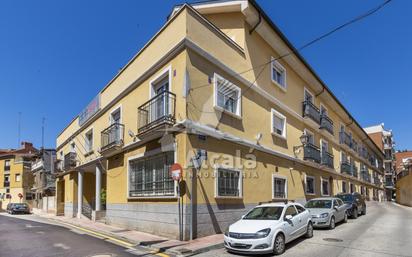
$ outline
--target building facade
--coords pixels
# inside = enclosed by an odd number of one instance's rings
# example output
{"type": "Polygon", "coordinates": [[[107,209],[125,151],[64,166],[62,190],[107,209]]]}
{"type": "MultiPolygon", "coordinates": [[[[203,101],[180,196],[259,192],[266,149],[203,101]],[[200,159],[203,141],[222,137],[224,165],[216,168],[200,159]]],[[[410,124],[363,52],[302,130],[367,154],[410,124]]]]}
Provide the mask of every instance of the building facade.
{"type": "Polygon", "coordinates": [[[396,202],[400,204],[412,207],[412,151],[398,151],[396,154],[396,170],[397,174],[396,183],[396,202]]]}
{"type": "Polygon", "coordinates": [[[54,209],[55,184],[57,169],[55,169],[56,153],[55,149],[40,149],[37,155],[33,158],[31,166],[31,170],[33,174],[34,178],[34,182],[32,190],[33,196],[33,207],[39,209],[47,211],[50,209],[54,209]]]}
{"type": "Polygon", "coordinates": [[[365,128],[365,132],[366,131],[370,137],[381,150],[384,154],[384,172],[385,174],[384,179],[384,183],[386,194],[387,200],[395,199],[395,189],[396,171],[395,152],[396,154],[395,147],[395,143],[393,133],[391,130],[386,130],[383,123],[378,125],[365,128]]]}
{"type": "Polygon", "coordinates": [[[26,202],[32,205],[33,196],[31,190],[34,180],[31,171],[31,161],[37,151],[31,143],[23,142],[21,148],[17,149],[0,150],[0,210],[5,210],[8,203],[26,202]]]}
{"type": "Polygon", "coordinates": [[[314,197],[333,195],[340,192],[360,192],[369,200],[380,200],[384,197],[383,178],[383,153],[351,115],[299,54],[277,59],[294,48],[255,1],[219,1],[200,4],[176,6],[161,29],[99,93],[93,100],[57,137],[57,158],[62,171],[56,182],[58,207],[57,214],[73,217],[97,219],[104,218],[105,222],[160,235],[183,239],[188,239],[222,232],[248,210],[260,202],[288,199],[303,202],[314,197]],[[170,166],[176,162],[183,167],[183,179],[177,182],[169,175],[170,166]]]}

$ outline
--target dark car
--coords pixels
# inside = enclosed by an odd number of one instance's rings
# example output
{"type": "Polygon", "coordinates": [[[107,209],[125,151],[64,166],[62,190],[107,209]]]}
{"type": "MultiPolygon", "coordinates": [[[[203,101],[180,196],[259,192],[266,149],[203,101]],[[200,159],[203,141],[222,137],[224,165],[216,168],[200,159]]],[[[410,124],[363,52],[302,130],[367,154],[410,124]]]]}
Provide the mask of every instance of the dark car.
{"type": "Polygon", "coordinates": [[[347,209],[348,215],[352,218],[356,219],[360,214],[365,216],[366,212],[366,204],[364,199],[361,194],[354,192],[356,193],[342,193],[335,196],[339,198],[344,202],[344,203],[348,205],[347,209]]]}
{"type": "Polygon", "coordinates": [[[11,206],[9,213],[14,214],[30,214],[30,209],[28,205],[29,204],[23,203],[16,203],[11,206]]]}
{"type": "Polygon", "coordinates": [[[7,213],[11,213],[11,209],[14,204],[15,203],[9,203],[7,206],[7,210],[6,208],[7,212],[7,213]]]}

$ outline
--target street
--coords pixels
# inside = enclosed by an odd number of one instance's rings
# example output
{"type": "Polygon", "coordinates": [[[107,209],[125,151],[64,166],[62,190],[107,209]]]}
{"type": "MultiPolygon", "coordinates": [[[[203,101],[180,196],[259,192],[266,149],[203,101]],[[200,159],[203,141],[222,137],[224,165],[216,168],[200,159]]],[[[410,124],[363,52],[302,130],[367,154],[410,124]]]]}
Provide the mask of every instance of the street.
{"type": "MultiPolygon", "coordinates": [[[[412,256],[412,208],[400,206],[390,203],[369,203],[366,216],[360,216],[357,220],[350,219],[347,224],[338,224],[334,230],[318,229],[314,230],[314,237],[310,239],[299,239],[287,245],[286,252],[281,256],[298,256],[335,257],[372,256],[412,256]]],[[[198,256],[236,256],[236,255],[228,253],[224,249],[220,249],[201,254],[198,256]]]]}
{"type": "Polygon", "coordinates": [[[89,256],[104,257],[108,256],[112,257],[145,256],[154,256],[147,250],[134,247],[128,247],[117,245],[109,239],[90,234],[74,228],[68,228],[56,225],[51,222],[33,215],[20,215],[10,216],[3,213],[0,217],[0,257],[50,257],[54,256],[75,257],[89,256]]]}
{"type": "MultiPolygon", "coordinates": [[[[357,220],[350,219],[347,224],[338,224],[335,230],[319,229],[315,230],[313,239],[299,239],[287,245],[286,252],[281,256],[303,256],[330,257],[337,256],[341,257],[348,256],[412,256],[412,247],[411,243],[412,233],[412,208],[405,207],[390,203],[368,203],[367,216],[360,216],[357,220]]],[[[3,213],[0,217],[0,257],[20,257],[71,256],[75,257],[86,256],[156,256],[147,249],[138,247],[128,247],[112,241],[108,238],[104,238],[73,228],[69,228],[58,225],[49,220],[32,215],[20,215],[12,216],[3,213]]],[[[242,256],[228,253],[223,248],[202,253],[196,256],[242,256]]],[[[157,254],[157,256],[168,256],[165,254],[157,254]]]]}

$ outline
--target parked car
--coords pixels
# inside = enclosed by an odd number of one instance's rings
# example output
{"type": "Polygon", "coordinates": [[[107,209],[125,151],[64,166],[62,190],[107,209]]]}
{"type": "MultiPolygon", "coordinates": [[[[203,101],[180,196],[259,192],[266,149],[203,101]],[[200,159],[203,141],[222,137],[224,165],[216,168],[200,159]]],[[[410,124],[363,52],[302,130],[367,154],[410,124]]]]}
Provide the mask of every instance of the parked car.
{"type": "Polygon", "coordinates": [[[366,214],[366,204],[364,199],[360,193],[355,192],[353,193],[342,193],[335,196],[339,198],[344,202],[344,203],[348,205],[348,215],[356,220],[359,214],[364,215],[366,214]]]}
{"type": "Polygon", "coordinates": [[[238,221],[230,226],[224,237],[224,244],[227,250],[231,252],[252,254],[250,253],[267,253],[282,254],[285,250],[285,244],[304,235],[309,238],[313,236],[313,228],[310,214],[301,204],[295,203],[267,203],[255,207],[245,215],[238,221]]]}
{"type": "Polygon", "coordinates": [[[313,226],[316,227],[329,227],[329,229],[334,229],[336,223],[341,222],[346,223],[348,218],[347,211],[347,206],[341,199],[333,197],[323,198],[316,198],[308,201],[305,205],[306,209],[310,212],[313,226]]]}
{"type": "Polygon", "coordinates": [[[8,213],[15,214],[30,214],[30,209],[27,203],[14,203],[10,208],[10,212],[8,213]]]}
{"type": "Polygon", "coordinates": [[[15,203],[8,203],[6,210],[8,211],[6,212],[10,214],[11,213],[11,209],[14,204],[15,203]]]}

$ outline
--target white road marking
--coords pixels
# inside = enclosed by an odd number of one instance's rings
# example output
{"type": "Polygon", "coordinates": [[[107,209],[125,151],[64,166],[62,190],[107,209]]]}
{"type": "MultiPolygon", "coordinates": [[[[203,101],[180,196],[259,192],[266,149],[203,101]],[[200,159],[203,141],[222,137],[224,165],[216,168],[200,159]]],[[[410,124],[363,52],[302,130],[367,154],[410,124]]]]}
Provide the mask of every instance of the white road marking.
{"type": "Polygon", "coordinates": [[[65,250],[69,250],[70,248],[70,247],[62,243],[56,243],[52,245],[57,248],[61,248],[65,250]]]}

